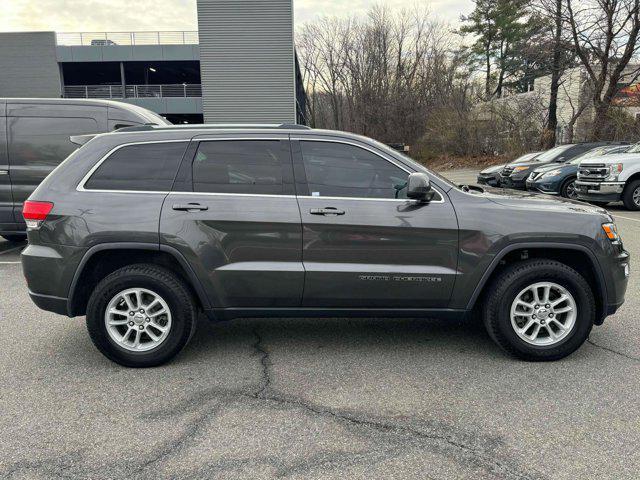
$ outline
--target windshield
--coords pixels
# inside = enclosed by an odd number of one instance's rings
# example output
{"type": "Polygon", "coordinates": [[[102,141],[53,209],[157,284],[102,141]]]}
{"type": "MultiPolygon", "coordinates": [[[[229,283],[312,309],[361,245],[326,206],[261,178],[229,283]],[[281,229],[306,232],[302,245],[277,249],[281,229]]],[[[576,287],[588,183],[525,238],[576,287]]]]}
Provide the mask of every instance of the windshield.
{"type": "Polygon", "coordinates": [[[569,149],[573,145],[562,145],[564,146],[559,146],[545,152],[538,156],[535,160],[539,162],[548,162],[552,161],[565,151],[569,149]]]}
{"type": "Polygon", "coordinates": [[[627,153],[640,153],[640,143],[638,143],[634,145],[627,150],[627,153]]]}
{"type": "Polygon", "coordinates": [[[573,165],[577,165],[583,160],[587,158],[602,156],[606,154],[613,147],[600,147],[590,150],[578,156],[569,162],[569,163],[573,165]]]}

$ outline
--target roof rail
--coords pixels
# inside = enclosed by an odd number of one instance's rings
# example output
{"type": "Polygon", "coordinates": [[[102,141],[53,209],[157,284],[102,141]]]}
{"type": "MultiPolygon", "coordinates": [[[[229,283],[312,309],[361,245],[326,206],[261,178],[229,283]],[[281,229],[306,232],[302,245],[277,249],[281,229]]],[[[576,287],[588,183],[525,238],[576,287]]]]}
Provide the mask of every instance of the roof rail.
{"type": "Polygon", "coordinates": [[[225,129],[274,129],[297,130],[311,130],[309,126],[294,124],[288,124],[284,123],[282,124],[195,124],[173,125],[163,126],[150,124],[137,126],[125,127],[119,129],[115,132],[135,132],[157,130],[163,130],[198,129],[206,130],[225,129]]]}

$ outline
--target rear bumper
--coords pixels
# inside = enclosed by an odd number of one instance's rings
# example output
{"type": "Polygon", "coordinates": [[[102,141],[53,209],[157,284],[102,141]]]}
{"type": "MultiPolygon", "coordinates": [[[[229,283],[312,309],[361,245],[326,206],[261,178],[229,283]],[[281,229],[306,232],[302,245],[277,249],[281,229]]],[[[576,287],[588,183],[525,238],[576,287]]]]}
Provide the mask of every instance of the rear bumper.
{"type": "Polygon", "coordinates": [[[29,291],[30,297],[37,306],[45,310],[65,315],[68,314],[68,304],[67,299],[72,278],[79,262],[86,249],[61,245],[44,244],[40,245],[30,244],[21,252],[21,259],[23,272],[29,291]]]}
{"type": "Polygon", "coordinates": [[[29,295],[34,304],[41,309],[46,311],[50,311],[62,315],[68,315],[68,299],[66,298],[52,296],[48,295],[38,294],[29,291],[29,295]]]}

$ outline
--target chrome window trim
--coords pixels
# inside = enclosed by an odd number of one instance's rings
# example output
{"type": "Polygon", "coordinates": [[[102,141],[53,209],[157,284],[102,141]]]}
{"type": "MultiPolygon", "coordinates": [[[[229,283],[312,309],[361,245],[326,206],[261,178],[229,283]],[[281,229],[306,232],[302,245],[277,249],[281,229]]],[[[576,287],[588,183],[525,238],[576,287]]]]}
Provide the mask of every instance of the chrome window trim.
{"type": "MultiPolygon", "coordinates": [[[[347,140],[312,138],[296,137],[291,139],[290,134],[282,134],[278,136],[242,137],[200,138],[165,140],[155,140],[125,143],[117,146],[108,151],[87,173],[75,188],[79,192],[109,193],[128,194],[155,194],[170,195],[174,194],[187,195],[222,196],[249,197],[278,198],[299,198],[331,200],[348,200],[394,202],[411,202],[415,200],[409,199],[375,198],[365,197],[330,197],[299,195],[269,194],[254,194],[206,192],[158,191],[103,189],[86,189],[85,184],[102,164],[114,153],[120,149],[128,146],[169,143],[189,143],[193,141],[201,142],[220,141],[248,141],[253,140],[262,141],[266,140],[277,141],[310,141],[345,144],[361,148],[377,156],[409,174],[414,173],[409,169],[385,157],[371,148],[347,140]]],[[[441,199],[427,203],[445,203],[444,195],[438,187],[433,187],[441,199]]]]}
{"type": "Polygon", "coordinates": [[[167,194],[167,191],[153,191],[131,190],[92,189],[85,188],[85,185],[91,177],[104,162],[115,152],[125,147],[138,145],[153,144],[176,143],[190,143],[192,139],[182,139],[178,140],[158,140],[126,143],[118,145],[110,150],[92,167],[77,185],[76,190],[80,192],[116,193],[126,193],[141,194],[139,193],[149,194],[153,193],[158,194],[167,194]]]}
{"type": "MultiPolygon", "coordinates": [[[[302,195],[297,198],[311,199],[322,200],[344,200],[367,201],[387,202],[410,203],[414,203],[417,201],[412,199],[406,198],[402,199],[384,198],[355,197],[343,197],[333,196],[329,197],[315,196],[302,196],[302,195]]],[[[434,200],[429,202],[425,202],[425,204],[438,204],[445,203],[444,199],[438,189],[434,188],[440,197],[440,200],[434,200]]]]}
{"type": "MultiPolygon", "coordinates": [[[[355,142],[338,139],[331,139],[315,138],[311,137],[307,138],[301,137],[291,137],[291,141],[309,141],[329,143],[334,143],[350,145],[368,151],[374,155],[384,160],[408,174],[416,173],[405,166],[399,164],[383,155],[372,148],[355,142]]],[[[381,198],[359,197],[333,197],[311,196],[298,196],[301,198],[318,198],[338,200],[347,200],[351,199],[379,201],[414,201],[410,199],[391,199],[381,198]]],[[[440,189],[432,186],[438,195],[441,198],[427,203],[445,203],[444,196],[440,189]]]]}

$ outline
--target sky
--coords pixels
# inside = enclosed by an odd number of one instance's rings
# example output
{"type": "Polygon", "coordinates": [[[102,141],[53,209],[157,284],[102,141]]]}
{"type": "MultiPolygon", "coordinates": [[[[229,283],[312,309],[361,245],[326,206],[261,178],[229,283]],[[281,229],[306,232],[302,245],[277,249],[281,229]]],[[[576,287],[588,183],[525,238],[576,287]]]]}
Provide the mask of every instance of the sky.
{"type": "MultiPolygon", "coordinates": [[[[0,0],[0,31],[27,31],[92,32],[191,30],[197,30],[196,0],[0,0]]],[[[377,3],[384,3],[393,7],[409,7],[417,3],[426,4],[436,18],[456,24],[461,14],[468,14],[473,8],[473,0],[379,0],[294,0],[296,26],[320,16],[348,16],[364,12],[371,6],[377,3]]]]}

